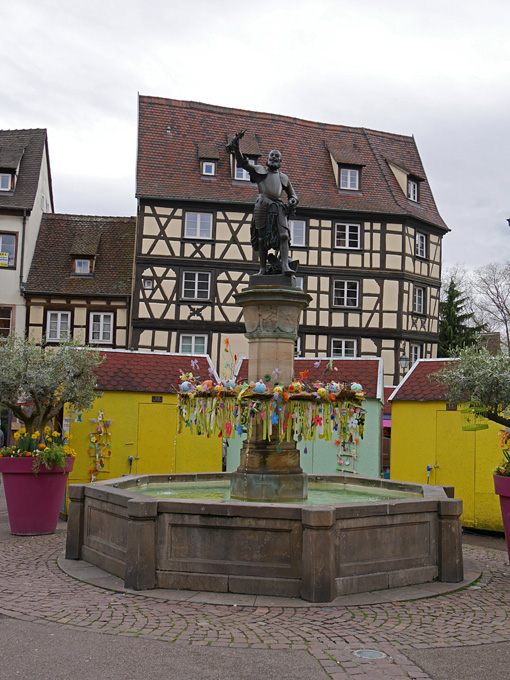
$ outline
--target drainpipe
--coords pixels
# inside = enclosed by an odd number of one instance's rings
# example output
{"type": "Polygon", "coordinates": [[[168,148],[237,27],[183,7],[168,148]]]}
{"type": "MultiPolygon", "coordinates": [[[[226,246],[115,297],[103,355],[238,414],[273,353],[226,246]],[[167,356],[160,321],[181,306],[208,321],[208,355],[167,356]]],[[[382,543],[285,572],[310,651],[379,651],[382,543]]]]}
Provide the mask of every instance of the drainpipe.
{"type": "Polygon", "coordinates": [[[24,268],[25,240],[26,236],[26,221],[27,217],[26,212],[26,208],[23,211],[22,236],[21,248],[20,263],[20,289],[23,294],[24,290],[24,284],[23,280],[24,268]]]}

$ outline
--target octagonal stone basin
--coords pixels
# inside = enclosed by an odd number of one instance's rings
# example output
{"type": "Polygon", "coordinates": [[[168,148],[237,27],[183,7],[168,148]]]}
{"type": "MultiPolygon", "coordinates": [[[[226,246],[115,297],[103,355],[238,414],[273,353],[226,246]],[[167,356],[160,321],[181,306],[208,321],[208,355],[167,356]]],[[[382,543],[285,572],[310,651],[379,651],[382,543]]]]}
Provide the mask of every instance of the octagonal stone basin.
{"type": "Polygon", "coordinates": [[[309,476],[310,488],[323,485],[356,488],[359,492],[382,495],[379,500],[350,502],[333,501],[316,505],[291,503],[281,504],[151,496],[151,485],[172,484],[228,484],[230,473],[176,475],[133,475],[94,484],[71,485],[66,555],[70,559],[82,559],[124,579],[126,587],[138,590],[158,588],[237,593],[301,598],[313,602],[329,602],[342,595],[434,581],[460,582],[463,578],[460,517],[463,502],[452,498],[452,487],[429,486],[350,476],[309,476]]]}

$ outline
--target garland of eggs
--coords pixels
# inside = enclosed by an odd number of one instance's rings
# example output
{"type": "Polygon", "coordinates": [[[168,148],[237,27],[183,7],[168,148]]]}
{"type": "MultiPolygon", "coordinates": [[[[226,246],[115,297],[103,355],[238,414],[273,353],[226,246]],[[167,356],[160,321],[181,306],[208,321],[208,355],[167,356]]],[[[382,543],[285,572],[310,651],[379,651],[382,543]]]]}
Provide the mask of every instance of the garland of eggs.
{"type": "Polygon", "coordinates": [[[269,440],[276,436],[281,441],[293,438],[300,440],[314,440],[318,437],[327,441],[354,442],[363,436],[365,413],[361,406],[364,397],[360,383],[343,384],[335,382],[314,384],[312,392],[302,381],[296,380],[286,387],[279,385],[270,388],[261,380],[255,383],[236,384],[232,379],[215,384],[210,379],[196,385],[188,374],[181,383],[178,405],[179,416],[178,433],[188,428],[191,433],[208,437],[215,436],[230,439],[246,434],[250,437],[255,424],[260,424],[263,438],[269,440]]]}

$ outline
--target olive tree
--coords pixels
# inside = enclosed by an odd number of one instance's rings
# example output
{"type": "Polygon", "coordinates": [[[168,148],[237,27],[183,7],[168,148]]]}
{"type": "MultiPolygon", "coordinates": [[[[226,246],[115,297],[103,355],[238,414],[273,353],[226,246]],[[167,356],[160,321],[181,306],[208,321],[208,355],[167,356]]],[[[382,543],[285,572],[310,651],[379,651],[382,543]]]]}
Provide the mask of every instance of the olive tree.
{"type": "Polygon", "coordinates": [[[501,353],[493,355],[485,348],[474,346],[469,346],[455,353],[457,360],[449,362],[443,369],[434,375],[435,379],[444,387],[447,399],[454,403],[463,403],[471,400],[482,407],[486,418],[503,426],[510,427],[510,355],[501,353]]]}
{"type": "Polygon", "coordinates": [[[71,339],[55,347],[41,346],[23,337],[12,335],[0,342],[0,406],[7,408],[25,425],[28,435],[37,431],[42,432],[47,423],[59,414],[65,403],[71,403],[77,409],[90,409],[98,394],[95,390],[97,384],[94,369],[104,360],[98,351],[87,347],[82,347],[75,341],[71,339]]]}

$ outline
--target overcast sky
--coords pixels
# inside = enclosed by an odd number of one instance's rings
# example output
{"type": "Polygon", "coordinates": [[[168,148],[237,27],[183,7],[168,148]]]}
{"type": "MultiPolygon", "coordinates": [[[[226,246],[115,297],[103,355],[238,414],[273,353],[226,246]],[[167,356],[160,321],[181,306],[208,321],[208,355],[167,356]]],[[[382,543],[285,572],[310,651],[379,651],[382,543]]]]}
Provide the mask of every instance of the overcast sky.
{"type": "Polygon", "coordinates": [[[444,238],[444,265],[462,264],[469,268],[510,259],[510,229],[505,219],[510,216],[510,3],[506,0],[437,0],[414,4],[408,0],[273,0],[0,0],[1,129],[47,127],[56,211],[100,215],[134,215],[138,93],[283,114],[321,122],[366,127],[396,133],[414,135],[440,212],[452,231],[444,238]]]}

